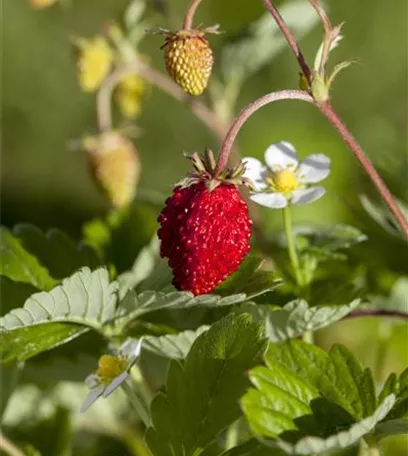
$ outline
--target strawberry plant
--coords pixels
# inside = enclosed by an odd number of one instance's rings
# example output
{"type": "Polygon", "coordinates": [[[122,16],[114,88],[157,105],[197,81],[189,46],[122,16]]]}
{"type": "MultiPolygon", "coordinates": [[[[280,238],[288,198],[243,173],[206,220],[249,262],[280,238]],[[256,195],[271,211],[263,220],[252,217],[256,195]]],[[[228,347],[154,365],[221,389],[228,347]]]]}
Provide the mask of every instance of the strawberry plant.
{"type": "MultiPolygon", "coordinates": [[[[328,60],[343,38],[343,24],[333,25],[327,11],[318,0],[302,0],[277,6],[270,0],[259,1],[266,12],[242,35],[211,50],[208,34],[222,41],[222,25],[203,26],[195,17],[202,0],[186,2],[184,20],[172,31],[162,28],[144,0],[131,0],[121,21],[102,24],[99,35],[71,38],[79,89],[95,97],[97,130],[69,143],[83,152],[90,177],[106,202],[106,211],[97,218],[88,217],[75,241],[60,229],[44,230],[26,223],[0,229],[0,271],[2,310],[0,319],[1,419],[0,450],[9,456],[107,455],[164,456],[403,455],[408,443],[408,370],[405,353],[398,356],[391,339],[398,333],[401,346],[407,342],[408,299],[408,205],[393,194],[330,101],[334,81],[354,61],[346,60],[329,69],[328,60]],[[337,164],[329,153],[315,152],[304,157],[287,138],[267,146],[262,162],[249,147],[241,157],[236,139],[248,119],[264,106],[283,100],[305,102],[322,114],[361,166],[379,199],[360,193],[356,199],[375,230],[328,222],[322,210],[320,226],[293,223],[295,212],[323,198],[329,202],[334,197],[326,183],[337,164]],[[186,174],[182,171],[167,197],[156,191],[143,189],[139,182],[144,170],[138,136],[155,134],[137,127],[153,85],[183,104],[212,132],[220,147],[215,154],[204,142],[200,151],[186,154],[193,168],[186,174]],[[286,44],[300,70],[299,87],[265,93],[238,112],[236,108],[244,83],[265,67],[286,44]],[[320,23],[324,33],[311,66],[300,49],[298,38],[320,23]],[[157,70],[140,42],[157,42],[156,34],[164,34],[164,65],[157,70]],[[395,266],[395,255],[379,245],[390,237],[403,266],[395,266]],[[282,225],[271,231],[268,218],[278,214],[282,225]]],[[[38,14],[60,7],[63,0],[29,1],[38,14]]],[[[167,10],[164,2],[154,2],[158,10],[167,10]]]]}

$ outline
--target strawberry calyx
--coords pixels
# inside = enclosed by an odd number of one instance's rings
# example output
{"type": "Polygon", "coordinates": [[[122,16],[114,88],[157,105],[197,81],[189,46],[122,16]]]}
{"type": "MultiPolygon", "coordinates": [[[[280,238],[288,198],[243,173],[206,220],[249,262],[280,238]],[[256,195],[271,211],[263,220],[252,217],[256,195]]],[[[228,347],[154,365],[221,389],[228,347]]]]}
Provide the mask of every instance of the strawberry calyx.
{"type": "Polygon", "coordinates": [[[148,33],[155,34],[159,34],[164,35],[167,37],[171,37],[176,36],[179,38],[185,38],[196,37],[201,38],[208,34],[218,34],[223,33],[219,29],[220,25],[216,24],[205,28],[202,24],[192,29],[187,29],[171,30],[160,27],[154,29],[150,29],[148,33]]]}
{"type": "Polygon", "coordinates": [[[241,161],[234,168],[226,168],[216,176],[215,174],[216,162],[212,149],[206,148],[203,155],[200,156],[197,152],[186,156],[192,163],[194,170],[179,182],[176,185],[184,188],[203,181],[210,192],[223,183],[236,186],[244,185],[251,189],[252,189],[253,185],[251,181],[243,176],[245,171],[245,166],[241,161]]]}

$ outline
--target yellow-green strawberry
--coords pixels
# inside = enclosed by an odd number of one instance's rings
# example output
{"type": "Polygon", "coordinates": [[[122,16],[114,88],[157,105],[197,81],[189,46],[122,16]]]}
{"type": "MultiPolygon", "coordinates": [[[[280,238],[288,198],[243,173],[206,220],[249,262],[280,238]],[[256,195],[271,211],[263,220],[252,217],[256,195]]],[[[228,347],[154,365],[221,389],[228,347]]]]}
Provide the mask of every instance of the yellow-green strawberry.
{"type": "Polygon", "coordinates": [[[201,95],[207,86],[211,74],[213,63],[213,54],[211,48],[203,30],[194,29],[196,30],[180,30],[176,32],[167,32],[164,47],[164,53],[166,69],[175,82],[187,93],[196,96],[201,95]]]}
{"type": "Polygon", "coordinates": [[[91,173],[96,183],[103,191],[113,206],[119,208],[124,207],[130,204],[134,198],[140,173],[140,164],[137,152],[130,139],[119,133],[114,131],[110,131],[102,134],[100,136],[87,138],[83,141],[84,148],[87,152],[88,160],[91,173]]]}

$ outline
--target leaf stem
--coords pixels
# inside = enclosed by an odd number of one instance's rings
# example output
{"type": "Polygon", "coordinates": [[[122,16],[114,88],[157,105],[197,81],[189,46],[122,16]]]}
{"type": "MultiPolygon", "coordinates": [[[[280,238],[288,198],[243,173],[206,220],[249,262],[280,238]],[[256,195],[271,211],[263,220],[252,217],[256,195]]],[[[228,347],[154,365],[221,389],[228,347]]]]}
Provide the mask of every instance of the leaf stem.
{"type": "MultiPolygon", "coordinates": [[[[405,217],[395,201],[391,193],[358,143],[334,110],[329,102],[323,103],[316,103],[320,110],[328,119],[339,133],[343,140],[349,147],[355,156],[359,161],[379,192],[382,198],[387,205],[397,221],[408,240],[408,221],[405,217]]],[[[284,21],[274,4],[269,0],[262,0],[262,1],[275,20],[278,26],[281,30],[294,54],[302,71],[310,84],[311,80],[311,71],[302,54],[294,36],[284,21]]],[[[321,17],[325,28],[329,26],[328,20],[323,20],[321,7],[316,0],[311,2],[321,17]]]]}
{"type": "Polygon", "coordinates": [[[184,20],[183,25],[183,29],[185,30],[189,30],[192,28],[194,16],[197,9],[202,0],[191,0],[189,5],[188,6],[184,20]]]}
{"type": "Polygon", "coordinates": [[[299,287],[302,287],[303,283],[302,273],[301,272],[300,263],[295,244],[292,227],[291,210],[291,206],[287,206],[282,210],[283,214],[283,219],[284,227],[287,243],[288,252],[292,267],[295,274],[296,282],[299,287]]]}
{"type": "Polygon", "coordinates": [[[356,318],[361,317],[380,317],[382,316],[392,318],[399,318],[408,320],[408,313],[401,311],[396,310],[374,309],[359,309],[361,310],[356,310],[345,316],[344,319],[356,318]]]}
{"type": "Polygon", "coordinates": [[[214,174],[217,177],[227,164],[229,156],[237,136],[244,123],[259,109],[267,104],[282,100],[293,99],[305,101],[310,103],[314,102],[313,98],[305,91],[297,90],[281,90],[283,91],[272,92],[261,97],[242,110],[238,117],[234,121],[223,141],[218,159],[217,165],[214,174]]]}

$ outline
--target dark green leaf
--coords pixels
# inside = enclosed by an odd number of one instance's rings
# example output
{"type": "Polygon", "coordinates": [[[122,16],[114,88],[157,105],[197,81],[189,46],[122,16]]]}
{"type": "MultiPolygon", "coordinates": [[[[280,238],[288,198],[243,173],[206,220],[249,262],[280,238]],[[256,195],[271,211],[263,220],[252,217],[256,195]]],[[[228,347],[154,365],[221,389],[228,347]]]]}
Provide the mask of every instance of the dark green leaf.
{"type": "Polygon", "coordinates": [[[56,284],[56,280],[52,278],[46,268],[32,255],[23,247],[22,242],[7,229],[1,226],[0,231],[0,274],[6,276],[14,281],[28,283],[41,290],[49,290],[56,284]]]}
{"type": "Polygon", "coordinates": [[[147,442],[155,456],[187,456],[198,455],[224,429],[238,418],[240,413],[238,403],[248,384],[245,374],[246,370],[253,365],[264,349],[264,343],[261,337],[261,327],[252,323],[248,315],[228,315],[200,336],[193,345],[183,365],[176,361],[171,362],[166,385],[166,395],[160,394],[154,399],[151,408],[152,426],[147,433],[147,442]]]}

